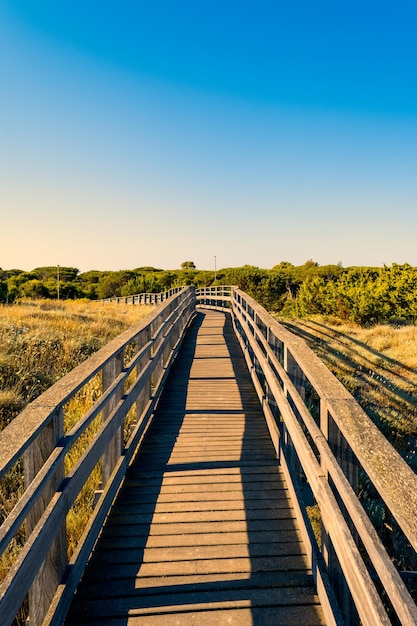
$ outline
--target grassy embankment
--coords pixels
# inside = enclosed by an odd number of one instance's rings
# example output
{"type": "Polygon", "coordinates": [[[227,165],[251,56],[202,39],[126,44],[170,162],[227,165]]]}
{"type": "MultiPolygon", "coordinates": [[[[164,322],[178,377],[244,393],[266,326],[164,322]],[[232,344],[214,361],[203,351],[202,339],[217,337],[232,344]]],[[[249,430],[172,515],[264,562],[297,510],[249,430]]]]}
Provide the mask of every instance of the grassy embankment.
{"type": "MultiPolygon", "coordinates": [[[[42,301],[28,300],[9,306],[0,304],[0,430],[4,428],[26,405],[72,369],[128,327],[137,323],[152,310],[152,306],[127,306],[87,301],[42,301]]],[[[71,554],[81,534],[93,505],[94,493],[100,481],[99,466],[67,517],[68,535],[68,550],[71,554]]],[[[96,376],[64,409],[65,433],[69,430],[93,403],[101,388],[101,376],[96,376]]],[[[20,461],[0,483],[0,523],[4,520],[23,493],[22,466],[20,461]]],[[[89,439],[99,426],[100,415],[88,429],[76,449],[67,456],[65,471],[69,471],[88,444],[89,439]]],[[[24,541],[24,528],[11,548],[0,560],[0,580],[4,577],[24,541]]]]}

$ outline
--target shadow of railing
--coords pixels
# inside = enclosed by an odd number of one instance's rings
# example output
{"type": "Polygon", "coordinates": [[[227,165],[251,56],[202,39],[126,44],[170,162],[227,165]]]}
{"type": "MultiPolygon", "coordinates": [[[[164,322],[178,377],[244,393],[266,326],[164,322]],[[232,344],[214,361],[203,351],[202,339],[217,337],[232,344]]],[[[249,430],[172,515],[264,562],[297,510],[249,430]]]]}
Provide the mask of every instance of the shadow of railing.
{"type": "Polygon", "coordinates": [[[392,381],[392,377],[402,381],[412,388],[417,389],[417,382],[399,373],[398,368],[415,376],[415,369],[402,362],[392,358],[361,341],[347,334],[315,321],[309,320],[309,322],[295,324],[285,321],[279,322],[294,334],[306,339],[310,344],[322,346],[324,350],[355,369],[363,362],[363,373],[375,374],[375,369],[385,372],[386,376],[378,374],[377,383],[385,386],[388,391],[402,399],[415,402],[414,393],[399,389],[392,381]],[[329,345],[329,341],[335,340],[335,338],[340,338],[340,350],[329,345]],[[370,356],[366,356],[367,353],[375,357],[378,361],[377,366],[370,356]],[[362,354],[352,346],[357,346],[365,352],[362,354]],[[316,329],[317,334],[308,330],[316,329]],[[301,329],[301,324],[306,327],[301,329]]]}
{"type": "Polygon", "coordinates": [[[415,434],[415,426],[417,418],[417,408],[416,399],[417,381],[416,370],[397,360],[387,356],[353,337],[315,321],[295,323],[285,321],[280,323],[295,335],[305,340],[342,382],[345,376],[352,377],[354,389],[350,389],[353,396],[363,408],[372,420],[409,465],[417,472],[417,444],[415,434]],[[340,348],[330,343],[340,341],[340,348]],[[403,375],[402,371],[409,372],[409,376],[403,375]],[[363,352],[356,350],[354,346],[358,346],[363,352]]]}

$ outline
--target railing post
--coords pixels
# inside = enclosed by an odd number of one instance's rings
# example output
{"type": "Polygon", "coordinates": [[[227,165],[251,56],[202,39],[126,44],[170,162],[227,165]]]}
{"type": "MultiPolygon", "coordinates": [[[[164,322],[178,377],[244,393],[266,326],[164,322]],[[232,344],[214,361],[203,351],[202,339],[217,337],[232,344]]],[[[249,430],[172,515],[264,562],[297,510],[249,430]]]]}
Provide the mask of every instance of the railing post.
{"type": "MultiPolygon", "coordinates": [[[[166,317],[168,317],[171,312],[172,307],[170,306],[162,312],[151,324],[151,337],[154,341],[151,350],[151,356],[155,359],[159,348],[165,338],[162,335],[156,339],[154,339],[158,333],[162,324],[164,324],[166,317]]],[[[155,387],[159,381],[164,367],[164,355],[160,354],[156,362],[153,370],[152,381],[152,387],[155,387]]]]}
{"type": "Polygon", "coordinates": [[[320,427],[321,431],[327,440],[330,448],[333,454],[342,470],[356,494],[358,493],[359,471],[357,458],[350,447],[337,426],[334,420],[329,412],[327,404],[321,399],[320,408],[320,427]]]}
{"type": "MultiPolygon", "coordinates": [[[[106,485],[116,464],[120,458],[123,447],[123,424],[117,431],[107,449],[104,453],[102,459],[102,487],[106,485]]],[[[124,364],[124,350],[121,350],[118,354],[105,365],[102,371],[102,386],[103,392],[111,385],[121,372],[124,364]]],[[[102,411],[102,420],[104,424],[109,419],[110,415],[117,405],[121,398],[123,391],[121,387],[112,397],[102,411]]]]}
{"type": "MultiPolygon", "coordinates": [[[[141,415],[151,396],[151,379],[149,377],[146,383],[142,388],[138,395],[136,402],[136,422],[139,420],[141,415]]],[[[135,344],[137,353],[150,341],[150,325],[137,336],[135,344]]],[[[148,361],[142,360],[138,362],[136,369],[136,374],[138,377],[148,361]]]]}
{"type": "Polygon", "coordinates": [[[301,398],[305,401],[305,377],[304,373],[301,369],[296,360],[291,353],[287,346],[284,343],[283,365],[284,369],[292,382],[301,398]]]}
{"type": "MultiPolygon", "coordinates": [[[[290,352],[287,347],[284,343],[283,360],[283,366],[284,370],[288,375],[291,381],[293,381],[293,373],[294,361],[290,352]]],[[[287,389],[288,388],[284,387],[284,391],[286,396],[287,396],[287,389]]]]}
{"type": "MultiPolygon", "coordinates": [[[[40,626],[45,616],[59,584],[67,563],[66,528],[63,524],[51,546],[49,553],[39,569],[29,591],[29,626],[40,626]]],[[[56,446],[58,442],[63,436],[63,411],[61,407],[57,407],[53,418],[24,454],[24,471],[25,487],[27,488],[34,479],[56,446]]],[[[26,536],[29,537],[40,519],[64,477],[63,463],[58,466],[52,479],[45,488],[41,497],[33,508],[26,520],[26,536]]]]}
{"type": "MultiPolygon", "coordinates": [[[[333,545],[326,529],[327,525],[327,516],[333,512],[321,511],[321,520],[322,550],[329,577],[331,581],[342,613],[346,622],[353,626],[359,623],[359,618],[355,608],[333,545]]],[[[320,410],[320,429],[327,440],[330,448],[338,463],[344,472],[351,485],[357,493],[358,473],[358,467],[356,459],[333,419],[325,402],[321,399],[320,410]]],[[[347,523],[353,536],[357,535],[353,524],[349,522],[343,503],[334,489],[334,494],[344,514],[347,523]]]]}

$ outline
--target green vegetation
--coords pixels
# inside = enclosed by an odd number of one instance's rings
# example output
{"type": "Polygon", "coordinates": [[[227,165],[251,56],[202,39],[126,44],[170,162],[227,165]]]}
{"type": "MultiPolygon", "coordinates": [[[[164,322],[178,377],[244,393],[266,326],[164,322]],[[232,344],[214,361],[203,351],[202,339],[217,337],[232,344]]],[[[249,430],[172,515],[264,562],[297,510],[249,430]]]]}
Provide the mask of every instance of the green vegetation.
{"type": "Polygon", "coordinates": [[[18,270],[0,270],[0,302],[10,303],[22,298],[69,299],[84,298],[95,300],[146,292],[157,293],[180,285],[193,285],[197,287],[225,284],[233,284],[244,290],[268,309],[288,317],[302,318],[317,314],[331,316],[365,326],[389,321],[396,322],[414,321],[417,315],[417,269],[407,264],[380,267],[355,267],[343,268],[340,264],[321,266],[310,260],[299,267],[283,261],[269,270],[247,265],[236,268],[225,268],[216,271],[216,281],[214,271],[196,269],[193,261],[184,261],[178,270],[164,270],[151,267],[142,267],[131,270],[109,271],[91,270],[80,274],[76,268],[56,267],[37,268],[28,273],[18,270]]]}

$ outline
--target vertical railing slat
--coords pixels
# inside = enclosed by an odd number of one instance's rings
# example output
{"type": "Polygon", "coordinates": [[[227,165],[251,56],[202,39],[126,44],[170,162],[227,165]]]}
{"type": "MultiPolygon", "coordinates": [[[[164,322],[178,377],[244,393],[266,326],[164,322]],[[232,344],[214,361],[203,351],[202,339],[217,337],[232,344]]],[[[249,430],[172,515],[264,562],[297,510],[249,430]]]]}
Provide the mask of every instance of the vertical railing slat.
{"type": "MultiPolygon", "coordinates": [[[[123,449],[123,427],[121,426],[117,431],[102,458],[102,487],[106,485],[114,469],[123,449]]],[[[121,350],[105,365],[102,371],[102,386],[103,392],[114,382],[121,372],[123,367],[124,351],[121,350]]],[[[120,387],[113,395],[103,410],[102,415],[103,424],[107,421],[119,402],[122,395],[123,391],[120,387]]]]}
{"type": "MultiPolygon", "coordinates": [[[[67,554],[66,531],[63,524],[56,537],[43,564],[39,567],[38,571],[29,591],[29,604],[30,626],[41,626],[67,563],[67,554]]],[[[64,433],[63,420],[63,411],[61,407],[57,407],[50,423],[46,426],[24,454],[24,469],[25,487],[29,486],[55,448],[64,433]]],[[[64,466],[60,464],[54,474],[53,478],[44,489],[42,496],[32,509],[26,520],[26,533],[27,537],[31,534],[48,505],[58,486],[64,477],[64,466]]]]}

